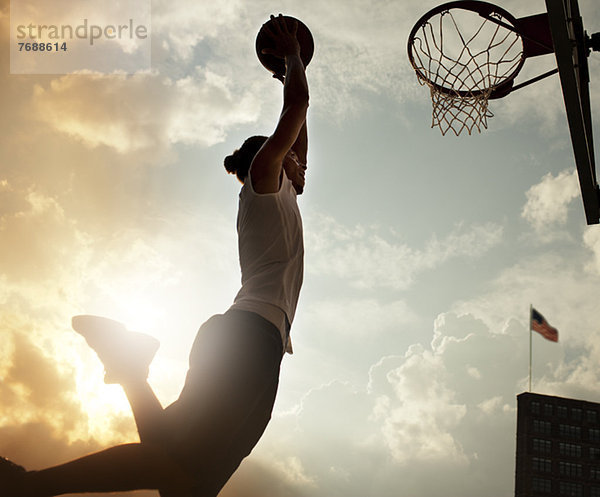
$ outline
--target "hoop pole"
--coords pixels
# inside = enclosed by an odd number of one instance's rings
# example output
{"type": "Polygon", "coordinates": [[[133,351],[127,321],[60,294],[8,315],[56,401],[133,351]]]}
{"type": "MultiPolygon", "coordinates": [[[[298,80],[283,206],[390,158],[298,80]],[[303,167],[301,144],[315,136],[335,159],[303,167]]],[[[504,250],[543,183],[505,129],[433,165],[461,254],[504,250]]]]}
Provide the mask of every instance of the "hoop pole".
{"type": "Polygon", "coordinates": [[[529,392],[531,392],[532,378],[532,329],[531,325],[532,317],[532,308],[533,310],[532,304],[530,304],[529,317],[529,392]]]}

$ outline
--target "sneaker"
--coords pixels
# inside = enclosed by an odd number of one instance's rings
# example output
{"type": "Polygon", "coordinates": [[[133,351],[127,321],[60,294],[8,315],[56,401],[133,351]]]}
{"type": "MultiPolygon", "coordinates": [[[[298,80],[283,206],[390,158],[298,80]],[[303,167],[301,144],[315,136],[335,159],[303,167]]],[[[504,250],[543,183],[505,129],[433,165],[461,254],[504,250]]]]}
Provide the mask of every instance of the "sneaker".
{"type": "Polygon", "coordinates": [[[159,347],[159,341],[153,337],[145,334],[129,331],[122,323],[104,317],[89,315],[79,315],[72,318],[72,327],[85,338],[88,344],[96,353],[104,365],[105,371],[104,381],[108,384],[126,383],[134,381],[146,380],[150,365],[159,347]]]}
{"type": "Polygon", "coordinates": [[[3,457],[0,457],[0,496],[12,497],[21,493],[19,490],[21,477],[25,475],[26,471],[22,466],[18,465],[3,457]]]}

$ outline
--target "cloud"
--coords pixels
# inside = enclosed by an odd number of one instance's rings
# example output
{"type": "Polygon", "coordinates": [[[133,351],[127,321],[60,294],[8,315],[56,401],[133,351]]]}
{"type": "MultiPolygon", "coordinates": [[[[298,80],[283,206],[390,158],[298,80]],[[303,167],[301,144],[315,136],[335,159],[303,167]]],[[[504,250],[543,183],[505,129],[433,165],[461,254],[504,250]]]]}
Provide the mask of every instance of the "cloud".
{"type": "MultiPolygon", "coordinates": [[[[48,196],[34,186],[21,190],[5,180],[0,186],[0,198],[4,199],[0,220],[0,234],[4,242],[0,245],[0,279],[3,283],[0,301],[8,310],[14,307],[34,313],[46,313],[47,318],[68,323],[71,315],[78,313],[91,301],[96,309],[120,308],[128,317],[137,319],[146,314],[146,320],[155,319],[163,306],[155,305],[167,296],[175,297],[172,290],[180,283],[181,275],[173,261],[166,252],[175,244],[160,233],[149,233],[140,227],[134,228],[112,224],[113,232],[105,232],[101,222],[85,228],[79,213],[62,205],[58,198],[48,196]]],[[[204,245],[208,245],[212,240],[205,236],[204,245]]]]}
{"type": "Polygon", "coordinates": [[[232,81],[211,71],[198,68],[196,78],[188,77],[176,82],[177,106],[167,132],[171,143],[198,144],[208,146],[224,141],[227,130],[235,125],[256,121],[260,108],[259,99],[251,90],[235,91],[232,81]]]}
{"type": "Polygon", "coordinates": [[[554,176],[550,173],[546,174],[538,184],[532,186],[526,193],[527,200],[520,215],[539,233],[556,225],[564,225],[567,219],[568,207],[573,200],[579,196],[579,190],[576,171],[565,170],[554,176]]]}
{"type": "Polygon", "coordinates": [[[598,231],[597,226],[588,226],[584,232],[583,239],[584,245],[592,251],[592,261],[588,263],[587,268],[591,271],[599,275],[600,275],[600,231],[598,231]]]}
{"type": "Polygon", "coordinates": [[[278,461],[273,464],[267,464],[252,456],[244,461],[220,493],[219,497],[261,497],[267,495],[276,495],[284,497],[304,497],[310,495],[305,488],[296,485],[294,481],[301,473],[300,463],[292,457],[285,461],[278,461]]]}
{"type": "MultiPolygon", "coordinates": [[[[455,305],[456,312],[473,314],[497,333],[509,335],[520,341],[518,347],[523,347],[528,324],[527,304],[531,303],[546,316],[549,322],[559,330],[559,344],[549,342],[533,334],[533,389],[537,392],[568,397],[593,400],[600,396],[599,380],[600,356],[597,304],[588,296],[597,294],[600,284],[594,260],[592,264],[586,264],[587,256],[584,251],[576,254],[566,253],[562,258],[555,255],[539,256],[504,270],[491,284],[489,290],[479,297],[455,305]]],[[[590,249],[596,246],[593,228],[587,228],[584,234],[584,242],[590,249]]],[[[489,389],[494,392],[499,391],[495,385],[489,389]]]]}
{"type": "MultiPolygon", "coordinates": [[[[497,411],[503,407],[503,398],[500,396],[496,396],[485,400],[481,402],[478,406],[486,415],[490,415],[497,411]]],[[[505,403],[504,406],[508,406],[505,403]]]]}
{"type": "Polygon", "coordinates": [[[454,304],[453,309],[460,314],[473,314],[483,321],[486,325],[500,333],[515,333],[517,324],[526,326],[529,315],[529,305],[533,304],[561,333],[562,339],[577,346],[593,341],[596,331],[596,307],[587,297],[597,291],[599,283],[597,274],[585,271],[586,256],[578,252],[568,252],[562,257],[556,254],[545,254],[528,258],[502,270],[499,275],[487,284],[487,290],[477,296],[454,304]]]}
{"type": "Polygon", "coordinates": [[[590,377],[596,378],[599,363],[598,346],[597,305],[588,296],[597,294],[600,284],[598,273],[586,264],[587,255],[584,251],[575,253],[568,252],[561,256],[548,254],[523,261],[503,270],[480,296],[455,304],[454,311],[460,314],[469,314],[475,316],[496,333],[518,337],[524,342],[525,338],[522,334],[527,331],[529,315],[529,304],[533,304],[559,332],[559,343],[555,344],[534,336],[535,356],[539,358],[537,364],[534,357],[534,386],[537,390],[592,399],[600,395],[597,381],[590,381],[590,377]],[[536,381],[540,381],[542,385],[536,385],[536,381]]]}
{"type": "Polygon", "coordinates": [[[69,312],[81,292],[81,282],[78,277],[90,254],[88,247],[89,239],[69,217],[57,199],[47,195],[33,185],[23,190],[5,180],[0,184],[0,197],[3,201],[3,207],[0,213],[0,232],[3,242],[0,246],[0,280],[3,284],[3,290],[0,294],[0,300],[8,312],[14,305],[19,309],[27,308],[33,315],[44,311],[48,318],[55,318],[65,312],[69,312]]]}
{"type": "MultiPolygon", "coordinates": [[[[530,86],[524,87],[500,99],[491,101],[489,108],[494,114],[494,118],[488,122],[492,128],[517,126],[524,121],[534,123],[539,132],[545,136],[554,137],[562,144],[556,137],[567,138],[560,134],[565,132],[565,111],[559,77],[555,75],[544,80],[534,83],[530,86]]],[[[556,62],[553,53],[539,58],[531,58],[526,60],[522,70],[515,79],[516,86],[555,68],[556,62]]]]}
{"type": "Polygon", "coordinates": [[[382,334],[390,329],[414,325],[418,320],[417,316],[404,301],[395,301],[388,303],[383,303],[375,299],[370,299],[331,299],[316,302],[305,310],[303,314],[303,320],[308,319],[312,323],[306,326],[321,327],[328,330],[328,333],[336,334],[342,339],[371,337],[375,335],[382,334]],[[339,317],[343,315],[343,321],[339,317]],[[365,323],[370,323],[366,327],[365,323]]]}
{"type": "Polygon", "coordinates": [[[452,496],[480,496],[482,482],[497,494],[509,494],[513,473],[515,396],[520,390],[527,369],[521,366],[527,354],[526,343],[514,335],[493,333],[482,321],[470,315],[459,316],[449,311],[436,318],[431,345],[413,344],[404,354],[384,357],[370,367],[364,384],[339,381],[332,381],[314,388],[304,396],[296,409],[276,415],[255,455],[256,459],[269,465],[292,458],[301,464],[306,484],[297,483],[304,492],[313,496],[330,495],[361,496],[367,495],[394,496],[400,492],[407,495],[435,496],[441,493],[452,496]],[[434,471],[436,479],[428,477],[434,471]]]}
{"type": "Polygon", "coordinates": [[[102,145],[109,147],[122,154],[150,151],[160,153],[177,143],[207,147],[224,140],[228,129],[232,126],[256,120],[260,106],[256,97],[247,89],[240,92],[233,89],[231,81],[199,66],[193,75],[177,80],[172,80],[155,73],[140,73],[132,76],[120,75],[79,74],[66,76],[53,80],[47,88],[40,85],[35,86],[31,104],[33,114],[56,130],[80,141],[92,148],[102,145]]]}
{"type": "Polygon", "coordinates": [[[309,487],[314,485],[314,481],[311,477],[307,476],[301,460],[298,458],[293,456],[286,459],[275,464],[274,467],[279,470],[284,480],[289,484],[293,486],[309,487]]]}
{"type": "Polygon", "coordinates": [[[458,225],[441,240],[434,234],[422,249],[415,249],[404,243],[393,233],[384,238],[376,228],[360,226],[348,227],[338,224],[332,218],[322,217],[311,221],[306,233],[307,245],[311,250],[307,255],[309,270],[321,275],[333,276],[348,281],[354,288],[380,288],[405,289],[411,286],[417,274],[427,270],[431,270],[454,258],[477,258],[499,244],[502,238],[503,230],[501,226],[492,223],[470,226],[458,225]]]}
{"type": "MultiPolygon", "coordinates": [[[[439,4],[434,0],[423,1],[413,0],[400,3],[383,0],[372,2],[367,10],[360,0],[348,1],[331,16],[331,6],[312,0],[300,4],[285,0],[279,7],[283,13],[300,18],[312,31],[315,41],[315,54],[309,70],[315,112],[325,109],[329,118],[339,119],[343,116],[358,116],[369,105],[365,95],[386,95],[400,102],[414,100],[424,103],[429,99],[428,91],[418,84],[406,53],[406,38],[413,25],[425,12],[439,4]]],[[[255,74],[259,79],[262,69],[257,70],[253,44],[257,31],[272,11],[272,5],[264,1],[250,3],[239,1],[205,5],[201,7],[189,0],[174,4],[162,0],[153,6],[153,34],[156,38],[153,57],[158,64],[197,64],[237,68],[234,74],[255,74]]],[[[497,122],[511,125],[524,119],[534,119],[548,132],[561,123],[564,110],[561,99],[555,97],[561,92],[556,78],[519,91],[492,105],[497,122]]],[[[554,67],[553,56],[528,60],[519,82],[554,67]]],[[[517,17],[540,13],[537,9],[509,0],[502,6],[517,17]]],[[[247,78],[235,77],[236,85],[248,86],[247,78]]],[[[593,17],[588,13],[586,23],[593,26],[593,17]]]]}
{"type": "MultiPolygon", "coordinates": [[[[369,454],[368,439],[372,432],[369,420],[369,403],[364,392],[357,389],[347,382],[333,381],[314,388],[304,395],[295,411],[281,415],[276,415],[255,452],[256,459],[267,465],[286,469],[286,476],[282,476],[288,487],[293,488],[302,494],[313,495],[344,495],[353,484],[369,473],[373,463],[370,457],[365,457],[358,465],[357,456],[369,454]],[[301,469],[301,478],[293,477],[296,472],[288,463],[294,460],[294,466],[301,469]],[[315,440],[319,440],[319,448],[315,447],[315,440]],[[286,462],[282,467],[281,460],[286,462]]],[[[359,488],[364,489],[362,483],[359,488]]]]}
{"type": "MultiPolygon", "coordinates": [[[[347,1],[333,16],[330,8],[317,1],[308,1],[300,5],[295,2],[283,2],[278,8],[285,14],[299,18],[309,27],[315,40],[315,54],[308,71],[315,112],[325,111],[330,118],[352,115],[357,116],[366,109],[365,93],[375,95],[389,95],[403,101],[408,91],[413,93],[416,80],[407,61],[404,47],[411,22],[421,16],[422,3],[413,1],[401,5],[384,0],[377,0],[366,9],[360,1],[347,1]]],[[[162,1],[153,9],[153,34],[158,37],[159,64],[171,64],[170,59],[220,68],[219,74],[225,74],[224,65],[234,69],[236,85],[249,88],[248,74],[256,75],[257,79],[267,80],[264,70],[259,66],[254,51],[254,40],[260,27],[272,12],[272,5],[265,1],[249,3],[240,1],[216,4],[200,8],[191,1],[180,2],[176,5],[162,1]]],[[[270,93],[263,94],[269,101],[270,93]]]]}
{"type": "MultiPolygon", "coordinates": [[[[422,3],[410,1],[400,4],[383,0],[370,3],[368,10],[361,1],[349,1],[332,16],[328,5],[318,2],[308,2],[298,16],[312,29],[316,42],[315,57],[309,69],[309,80],[313,87],[313,95],[318,104],[314,109],[325,108],[331,117],[358,116],[367,109],[365,95],[387,95],[400,102],[418,92],[416,80],[406,56],[406,38],[411,26],[421,15],[422,3]]],[[[427,98],[424,94],[418,93],[419,97],[427,98]]]]}
{"type": "Polygon", "coordinates": [[[0,221],[0,232],[5,241],[0,247],[0,271],[15,280],[22,279],[27,280],[54,277],[58,267],[57,263],[64,255],[62,246],[66,240],[76,241],[78,234],[72,223],[67,220],[63,209],[56,200],[43,194],[32,187],[25,192],[19,192],[5,180],[0,188],[0,194],[4,201],[0,221]]]}
{"type": "Polygon", "coordinates": [[[227,29],[239,29],[240,24],[244,21],[245,6],[240,1],[216,2],[205,2],[201,4],[192,0],[186,0],[175,3],[164,0],[153,2],[153,20],[152,25],[153,35],[164,39],[177,57],[186,60],[190,59],[196,46],[207,38],[223,38],[223,31],[227,29]]]}
{"type": "Polygon", "coordinates": [[[466,415],[466,406],[455,403],[453,393],[444,383],[443,366],[439,358],[419,346],[414,346],[409,349],[401,365],[393,368],[386,366],[386,379],[392,391],[377,397],[373,415],[374,419],[381,422],[381,432],[393,458],[402,466],[411,461],[451,461],[459,466],[466,462],[462,449],[449,433],[466,415]]]}
{"type": "Polygon", "coordinates": [[[40,347],[49,344],[45,334],[34,331],[41,328],[41,323],[14,312],[9,314],[6,310],[0,314],[0,324],[3,330],[4,353],[0,367],[0,399],[2,406],[0,417],[0,453],[28,467],[37,467],[59,462],[61,457],[73,457],[81,454],[81,450],[96,449],[100,446],[94,439],[87,437],[87,416],[78,400],[73,367],[63,363],[57,363],[40,347]]]}

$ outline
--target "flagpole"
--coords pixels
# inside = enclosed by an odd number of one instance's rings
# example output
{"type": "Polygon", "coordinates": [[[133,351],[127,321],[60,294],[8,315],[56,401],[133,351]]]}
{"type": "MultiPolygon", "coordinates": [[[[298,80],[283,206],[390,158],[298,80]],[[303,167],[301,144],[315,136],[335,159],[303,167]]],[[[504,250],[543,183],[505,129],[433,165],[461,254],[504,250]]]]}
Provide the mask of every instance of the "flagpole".
{"type": "Polygon", "coordinates": [[[532,304],[530,304],[529,315],[529,331],[530,335],[529,340],[529,392],[531,392],[532,374],[532,331],[531,326],[532,312],[532,304]]]}

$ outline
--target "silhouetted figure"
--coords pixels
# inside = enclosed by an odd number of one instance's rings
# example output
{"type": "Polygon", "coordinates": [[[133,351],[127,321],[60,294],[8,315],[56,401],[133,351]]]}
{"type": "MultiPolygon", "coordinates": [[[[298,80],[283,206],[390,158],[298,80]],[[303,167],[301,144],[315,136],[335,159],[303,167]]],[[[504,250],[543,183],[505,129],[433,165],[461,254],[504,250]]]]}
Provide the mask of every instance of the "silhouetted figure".
{"type": "Polygon", "coordinates": [[[141,442],[116,446],[52,468],[30,472],[4,459],[0,459],[0,497],[38,497],[72,493],[125,491],[139,489],[158,489],[163,497],[215,497],[259,439],[268,424],[277,390],[280,364],[284,351],[292,352],[289,335],[303,278],[303,228],[295,196],[303,191],[307,148],[306,116],[309,96],[304,67],[300,58],[295,25],[287,26],[284,19],[270,17],[276,20],[270,32],[276,47],[268,52],[286,61],[282,113],[271,137],[251,137],[225,161],[226,171],[236,174],[242,183],[237,224],[242,286],[230,309],[222,315],[215,315],[202,325],[192,346],[185,384],[177,401],[163,409],[146,380],[150,363],[158,346],[156,341],[146,335],[129,332],[118,322],[94,316],[75,316],[72,326],[83,335],[105,364],[105,382],[122,384],[130,402],[141,442]]]}

